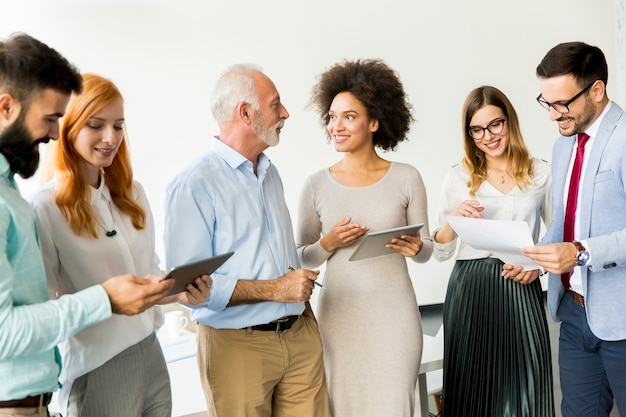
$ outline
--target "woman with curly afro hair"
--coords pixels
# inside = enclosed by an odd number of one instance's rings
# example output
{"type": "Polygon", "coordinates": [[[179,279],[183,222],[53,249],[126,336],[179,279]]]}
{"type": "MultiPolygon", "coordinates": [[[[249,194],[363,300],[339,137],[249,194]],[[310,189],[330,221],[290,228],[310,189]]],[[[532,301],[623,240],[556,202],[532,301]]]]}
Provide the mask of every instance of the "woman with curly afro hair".
{"type": "Polygon", "coordinates": [[[397,74],[381,60],[355,60],[336,64],[322,74],[312,93],[312,104],[316,107],[336,151],[343,157],[333,165],[311,175],[304,185],[300,200],[296,241],[303,266],[313,269],[326,262],[324,284],[326,288],[320,295],[318,307],[318,320],[324,348],[331,403],[331,413],[334,417],[361,416],[413,416],[416,384],[422,351],[422,326],[414,291],[408,272],[406,258],[422,264],[430,258],[432,250],[428,224],[426,191],[420,173],[410,165],[389,161],[380,157],[375,148],[385,151],[395,150],[400,142],[406,140],[412,120],[411,107],[397,74]],[[388,245],[396,253],[355,261],[348,261],[363,234],[418,223],[424,224],[421,234],[407,235],[391,240],[388,245]]]}

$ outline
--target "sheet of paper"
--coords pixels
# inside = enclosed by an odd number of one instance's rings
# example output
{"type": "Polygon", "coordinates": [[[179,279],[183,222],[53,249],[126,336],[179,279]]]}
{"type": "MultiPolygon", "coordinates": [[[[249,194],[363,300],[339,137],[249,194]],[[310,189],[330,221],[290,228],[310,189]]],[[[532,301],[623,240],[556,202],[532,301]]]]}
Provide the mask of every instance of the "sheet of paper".
{"type": "Polygon", "coordinates": [[[457,234],[464,242],[477,249],[489,251],[506,263],[514,265],[522,265],[525,271],[539,268],[532,260],[521,253],[521,248],[534,245],[531,233],[527,223],[523,221],[508,221],[500,220],[480,219],[457,216],[446,216],[447,221],[457,234]]]}

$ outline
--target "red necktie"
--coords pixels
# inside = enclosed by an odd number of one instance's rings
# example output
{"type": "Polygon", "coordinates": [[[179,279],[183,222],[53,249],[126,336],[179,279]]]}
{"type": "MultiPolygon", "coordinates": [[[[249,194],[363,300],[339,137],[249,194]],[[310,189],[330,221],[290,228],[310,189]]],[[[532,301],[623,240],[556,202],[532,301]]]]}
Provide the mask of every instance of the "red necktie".
{"type": "MultiPolygon", "coordinates": [[[[579,133],[577,150],[571,174],[567,199],[564,224],[563,242],[570,242],[574,240],[574,233],[575,217],[579,185],[584,154],[584,148],[586,143],[589,139],[589,135],[585,133],[579,133]]],[[[567,289],[569,289],[569,283],[570,273],[566,272],[561,275],[561,279],[563,286],[567,289]]]]}

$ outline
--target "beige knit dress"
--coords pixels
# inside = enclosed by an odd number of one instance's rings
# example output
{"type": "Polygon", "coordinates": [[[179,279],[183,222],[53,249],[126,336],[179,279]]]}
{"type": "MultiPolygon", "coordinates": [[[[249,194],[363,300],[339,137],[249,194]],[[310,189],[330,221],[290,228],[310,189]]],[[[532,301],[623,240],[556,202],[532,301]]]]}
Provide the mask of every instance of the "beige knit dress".
{"type": "Polygon", "coordinates": [[[375,184],[363,187],[344,186],[335,180],[327,169],[314,173],[305,183],[300,200],[296,241],[303,267],[315,268],[326,262],[326,269],[322,278],[326,289],[320,292],[317,314],[325,355],[325,364],[330,393],[332,417],[378,417],[383,416],[412,417],[415,405],[415,387],[422,354],[422,327],[416,297],[408,272],[406,258],[397,253],[358,261],[347,261],[359,242],[329,254],[321,248],[319,241],[340,220],[351,217],[352,222],[369,226],[371,232],[418,223],[425,223],[420,234],[424,242],[423,250],[411,260],[425,263],[433,252],[428,224],[426,192],[420,173],[408,164],[392,163],[386,175],[375,184]]]}

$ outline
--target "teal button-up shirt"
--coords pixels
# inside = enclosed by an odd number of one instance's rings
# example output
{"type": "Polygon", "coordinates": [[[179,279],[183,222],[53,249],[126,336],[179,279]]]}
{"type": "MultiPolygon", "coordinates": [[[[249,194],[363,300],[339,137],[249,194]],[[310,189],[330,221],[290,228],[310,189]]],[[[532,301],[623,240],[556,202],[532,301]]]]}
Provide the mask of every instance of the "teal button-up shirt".
{"type": "Polygon", "coordinates": [[[0,153],[0,401],[14,400],[55,390],[59,385],[57,380],[61,365],[55,348],[56,344],[86,327],[111,317],[111,309],[108,297],[102,286],[98,285],[54,301],[49,300],[46,280],[33,213],[29,205],[22,197],[16,186],[8,161],[0,153]]]}

